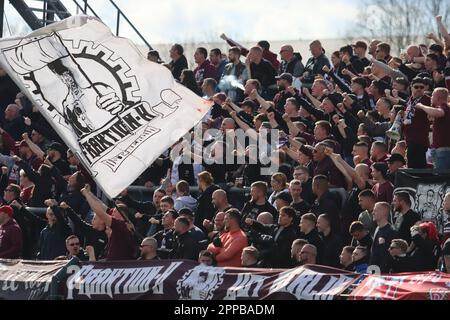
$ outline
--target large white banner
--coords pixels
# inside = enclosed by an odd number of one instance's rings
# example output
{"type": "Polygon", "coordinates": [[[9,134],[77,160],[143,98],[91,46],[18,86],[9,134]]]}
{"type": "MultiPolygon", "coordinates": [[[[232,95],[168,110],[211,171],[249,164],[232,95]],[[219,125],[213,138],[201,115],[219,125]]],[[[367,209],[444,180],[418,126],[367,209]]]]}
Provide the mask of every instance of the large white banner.
{"type": "Polygon", "coordinates": [[[36,31],[25,37],[2,39],[0,43],[0,64],[34,103],[70,148],[75,152],[108,196],[115,197],[153,163],[157,157],[178,140],[199,122],[209,109],[210,104],[176,82],[166,67],[148,61],[130,40],[114,36],[108,27],[94,17],[76,16],[36,31]]]}

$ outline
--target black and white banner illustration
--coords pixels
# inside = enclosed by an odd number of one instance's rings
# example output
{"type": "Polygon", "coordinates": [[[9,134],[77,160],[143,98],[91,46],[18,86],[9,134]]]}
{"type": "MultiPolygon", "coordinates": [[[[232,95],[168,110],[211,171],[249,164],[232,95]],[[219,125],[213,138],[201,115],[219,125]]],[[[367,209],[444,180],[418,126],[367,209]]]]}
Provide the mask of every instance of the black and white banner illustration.
{"type": "Polygon", "coordinates": [[[108,196],[114,197],[133,182],[162,153],[198,123],[208,111],[210,104],[176,82],[166,67],[148,61],[130,40],[114,36],[108,27],[94,17],[76,16],[38,30],[25,37],[2,39],[0,43],[0,64],[40,110],[65,142],[79,157],[108,196]]]}

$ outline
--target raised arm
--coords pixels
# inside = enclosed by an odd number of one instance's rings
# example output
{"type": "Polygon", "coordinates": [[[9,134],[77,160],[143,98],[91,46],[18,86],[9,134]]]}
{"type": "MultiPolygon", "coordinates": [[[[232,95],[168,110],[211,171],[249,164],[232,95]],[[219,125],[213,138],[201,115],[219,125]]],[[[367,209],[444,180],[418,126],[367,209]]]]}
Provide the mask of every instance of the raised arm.
{"type": "Polygon", "coordinates": [[[44,160],[45,156],[45,152],[38,146],[29,138],[28,133],[24,133],[22,136],[22,137],[25,141],[33,153],[35,153],[37,157],[43,160],[44,160]]]}
{"type": "Polygon", "coordinates": [[[293,136],[298,136],[300,132],[300,130],[292,121],[290,117],[286,114],[283,115],[283,120],[285,121],[287,126],[289,130],[289,134],[293,136]]]}
{"type": "Polygon", "coordinates": [[[444,39],[446,48],[446,50],[450,50],[450,36],[448,31],[442,20],[442,16],[437,16],[436,19],[438,27],[440,33],[444,39]]]}
{"type": "Polygon", "coordinates": [[[36,183],[39,181],[40,177],[40,176],[37,172],[32,169],[30,165],[17,156],[13,156],[12,158],[16,163],[19,167],[19,168],[24,170],[26,174],[32,182],[36,183]]]}
{"type": "Polygon", "coordinates": [[[257,100],[261,107],[262,108],[266,111],[272,106],[266,101],[266,100],[261,97],[255,89],[250,93],[250,98],[254,100],[257,100]]]}
{"type": "Polygon", "coordinates": [[[356,173],[355,169],[350,166],[339,154],[334,154],[333,152],[330,156],[333,162],[340,171],[343,170],[347,173],[341,172],[347,177],[349,177],[350,181],[353,181],[361,190],[365,189],[366,184],[364,180],[360,178],[360,176],[356,173]]]}
{"type": "Polygon", "coordinates": [[[230,114],[233,119],[240,128],[244,130],[248,134],[251,139],[257,140],[258,138],[256,131],[245,122],[241,120],[241,119],[234,110],[230,114]]]}
{"type": "Polygon", "coordinates": [[[320,108],[321,104],[322,104],[320,100],[316,99],[307,88],[303,88],[302,93],[311,101],[315,108],[320,108]]]}
{"type": "Polygon", "coordinates": [[[112,217],[107,213],[108,207],[99,199],[91,192],[90,184],[86,184],[84,188],[80,191],[86,199],[89,205],[92,210],[106,225],[106,226],[111,227],[112,221],[112,217]]]}
{"type": "Polygon", "coordinates": [[[422,110],[430,116],[436,118],[441,118],[445,116],[445,112],[441,108],[437,108],[426,106],[420,103],[419,102],[416,106],[416,108],[422,110]]]}
{"type": "Polygon", "coordinates": [[[345,83],[345,81],[336,75],[336,73],[330,70],[331,69],[327,66],[323,66],[323,71],[329,75],[343,92],[350,93],[352,93],[352,91],[349,85],[345,83]]]}

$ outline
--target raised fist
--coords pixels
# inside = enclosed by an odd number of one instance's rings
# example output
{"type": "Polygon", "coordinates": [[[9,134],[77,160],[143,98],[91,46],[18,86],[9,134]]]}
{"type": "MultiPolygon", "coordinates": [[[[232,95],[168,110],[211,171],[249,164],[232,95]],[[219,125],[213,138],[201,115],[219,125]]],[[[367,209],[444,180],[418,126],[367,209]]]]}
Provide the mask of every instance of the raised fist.
{"type": "Polygon", "coordinates": [[[58,205],[57,201],[54,199],[47,199],[49,200],[45,200],[44,203],[45,205],[49,207],[56,206],[58,205]]]}
{"type": "Polygon", "coordinates": [[[91,192],[91,188],[89,184],[85,184],[84,188],[82,190],[81,188],[81,193],[84,195],[87,193],[91,192]]]}
{"type": "Polygon", "coordinates": [[[98,108],[106,111],[112,114],[112,115],[116,115],[123,111],[124,107],[123,103],[121,101],[115,92],[110,92],[102,96],[97,96],[96,103],[98,108]]]}

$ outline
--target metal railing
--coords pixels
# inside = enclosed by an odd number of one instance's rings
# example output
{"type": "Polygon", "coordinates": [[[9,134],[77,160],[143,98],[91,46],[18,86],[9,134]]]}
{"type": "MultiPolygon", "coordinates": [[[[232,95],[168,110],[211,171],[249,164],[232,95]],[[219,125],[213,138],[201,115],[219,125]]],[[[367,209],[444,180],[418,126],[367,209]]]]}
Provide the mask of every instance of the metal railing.
{"type": "MultiPolygon", "coordinates": [[[[121,20],[125,20],[128,25],[150,50],[152,50],[152,47],[145,38],[134,25],[119,7],[113,0],[109,0],[110,4],[115,8],[116,12],[116,27],[115,25],[116,36],[120,36],[120,32],[121,20]]],[[[89,4],[87,0],[72,0],[76,5],[83,13],[88,14],[92,14],[98,18],[101,19],[101,18],[94,10],[89,4]],[[80,1],[83,3],[81,4],[78,2],[80,1]]]]}
{"type": "MultiPolygon", "coordinates": [[[[32,7],[24,0],[10,0],[10,2],[19,13],[31,29],[35,30],[47,25],[55,22],[57,19],[62,20],[71,16],[71,14],[60,0],[34,0],[42,2],[42,7],[32,7]]],[[[121,27],[123,23],[126,23],[146,46],[151,50],[153,49],[150,44],[120,8],[113,0],[108,0],[116,12],[116,19],[115,32],[116,36],[120,36],[121,27]]],[[[87,0],[72,0],[76,7],[85,14],[94,16],[101,20],[103,20],[101,16],[98,14],[87,0]]],[[[4,0],[0,0],[1,21],[3,19],[4,11],[4,0]]],[[[0,27],[1,35],[3,34],[3,22],[0,27]]]]}

